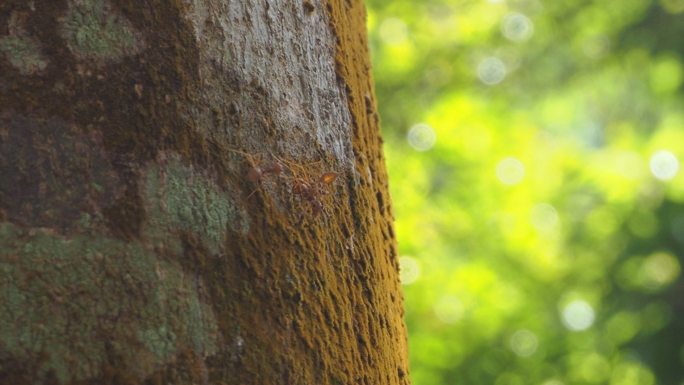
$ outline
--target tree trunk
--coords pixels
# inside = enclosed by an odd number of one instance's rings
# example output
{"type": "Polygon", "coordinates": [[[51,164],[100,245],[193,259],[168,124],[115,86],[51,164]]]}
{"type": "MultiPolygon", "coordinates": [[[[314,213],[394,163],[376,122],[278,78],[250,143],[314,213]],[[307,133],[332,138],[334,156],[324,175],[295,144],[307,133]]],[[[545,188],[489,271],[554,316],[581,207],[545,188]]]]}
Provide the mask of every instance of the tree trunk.
{"type": "Polygon", "coordinates": [[[397,258],[368,57],[362,0],[168,0],[1,0],[0,11],[0,384],[407,384],[406,354],[397,258]]]}

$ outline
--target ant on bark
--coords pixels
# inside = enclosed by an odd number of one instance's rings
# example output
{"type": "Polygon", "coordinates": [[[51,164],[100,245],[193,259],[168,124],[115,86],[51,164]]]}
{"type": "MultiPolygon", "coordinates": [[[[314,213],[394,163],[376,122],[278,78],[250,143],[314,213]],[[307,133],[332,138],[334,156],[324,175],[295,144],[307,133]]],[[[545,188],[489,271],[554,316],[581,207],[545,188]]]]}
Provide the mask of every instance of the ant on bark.
{"type": "Polygon", "coordinates": [[[255,155],[235,149],[230,148],[227,150],[241,155],[246,159],[249,164],[249,168],[246,174],[247,180],[257,185],[257,186],[251,193],[247,195],[246,199],[249,199],[253,194],[257,192],[262,182],[266,176],[271,175],[279,176],[283,173],[284,169],[282,164],[276,160],[265,164],[262,160],[257,160],[255,155]]]}
{"type": "Polygon", "coordinates": [[[324,208],[322,201],[321,202],[322,196],[329,192],[323,187],[330,184],[337,178],[337,173],[331,172],[323,173],[318,180],[313,182],[305,180],[301,178],[295,178],[293,182],[292,191],[306,201],[310,206],[312,215],[316,216],[322,212],[324,208]]]}
{"type": "MultiPolygon", "coordinates": [[[[336,179],[338,174],[334,172],[325,172],[318,177],[306,167],[283,159],[277,158],[280,161],[288,165],[291,176],[291,187],[293,195],[297,196],[299,200],[307,203],[313,216],[318,216],[324,209],[323,196],[329,193],[325,187],[333,183],[336,179]]],[[[319,161],[308,164],[307,166],[320,163],[319,161]]]]}
{"type": "Polygon", "coordinates": [[[312,215],[317,216],[324,211],[324,207],[323,196],[328,194],[326,187],[334,182],[338,175],[336,172],[326,172],[317,177],[306,166],[311,166],[320,163],[320,161],[313,162],[306,165],[302,165],[283,159],[271,154],[273,160],[269,162],[258,160],[256,156],[239,150],[229,149],[231,151],[239,154],[245,157],[250,166],[247,175],[247,179],[251,182],[257,184],[255,190],[250,193],[247,198],[251,197],[259,188],[262,182],[266,176],[272,175],[289,184],[292,194],[297,197],[299,201],[306,202],[312,215]]]}

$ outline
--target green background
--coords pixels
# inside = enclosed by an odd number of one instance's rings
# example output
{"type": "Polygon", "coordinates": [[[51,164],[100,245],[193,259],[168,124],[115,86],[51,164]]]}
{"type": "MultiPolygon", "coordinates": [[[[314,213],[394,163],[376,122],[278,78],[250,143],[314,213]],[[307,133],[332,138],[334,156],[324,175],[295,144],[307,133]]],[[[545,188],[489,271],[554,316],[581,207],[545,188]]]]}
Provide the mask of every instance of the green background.
{"type": "Polygon", "coordinates": [[[368,0],[368,26],[400,251],[409,334],[412,383],[416,385],[458,384],[533,385],[597,384],[626,385],[684,385],[684,283],[680,277],[684,250],[684,176],[679,161],[684,155],[684,111],[683,106],[684,0],[583,1],[577,0],[467,1],[368,0]]]}

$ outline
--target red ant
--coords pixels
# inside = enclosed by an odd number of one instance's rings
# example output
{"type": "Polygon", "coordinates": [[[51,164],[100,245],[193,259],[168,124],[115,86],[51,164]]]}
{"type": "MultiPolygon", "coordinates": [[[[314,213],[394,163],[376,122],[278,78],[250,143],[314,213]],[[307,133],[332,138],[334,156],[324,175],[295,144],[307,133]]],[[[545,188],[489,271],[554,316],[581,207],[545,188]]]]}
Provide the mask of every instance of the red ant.
{"type": "MultiPolygon", "coordinates": [[[[262,162],[257,162],[252,154],[233,149],[228,149],[231,151],[243,155],[247,160],[250,165],[250,167],[247,173],[247,179],[251,182],[260,185],[264,177],[265,176],[270,174],[278,176],[284,172],[283,165],[278,161],[273,161],[265,166],[259,164],[262,162]]],[[[251,197],[258,189],[258,187],[250,193],[247,198],[251,197]]]]}
{"type": "Polygon", "coordinates": [[[293,193],[298,195],[309,203],[313,215],[316,216],[322,212],[324,207],[320,197],[328,193],[322,186],[330,184],[336,179],[338,174],[333,172],[328,172],[323,174],[322,174],[318,181],[312,183],[300,178],[294,179],[293,189],[293,193]]]}
{"type": "Polygon", "coordinates": [[[255,164],[251,164],[251,166],[248,172],[247,177],[251,182],[257,183],[261,182],[262,178],[267,174],[280,175],[284,171],[282,166],[279,162],[275,161],[265,166],[259,166],[255,164]]]}

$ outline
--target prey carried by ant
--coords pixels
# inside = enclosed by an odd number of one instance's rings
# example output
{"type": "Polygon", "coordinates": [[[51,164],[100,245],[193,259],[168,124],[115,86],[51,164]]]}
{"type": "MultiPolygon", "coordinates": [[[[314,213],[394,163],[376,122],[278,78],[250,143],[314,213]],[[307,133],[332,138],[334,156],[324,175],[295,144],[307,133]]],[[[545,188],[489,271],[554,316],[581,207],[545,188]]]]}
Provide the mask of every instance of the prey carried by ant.
{"type": "Polygon", "coordinates": [[[331,172],[323,173],[318,180],[308,181],[300,178],[296,178],[293,183],[292,190],[294,194],[296,194],[309,204],[312,213],[315,217],[322,212],[324,208],[322,201],[322,196],[327,194],[328,192],[325,187],[333,182],[337,177],[337,173],[331,172]]]}

